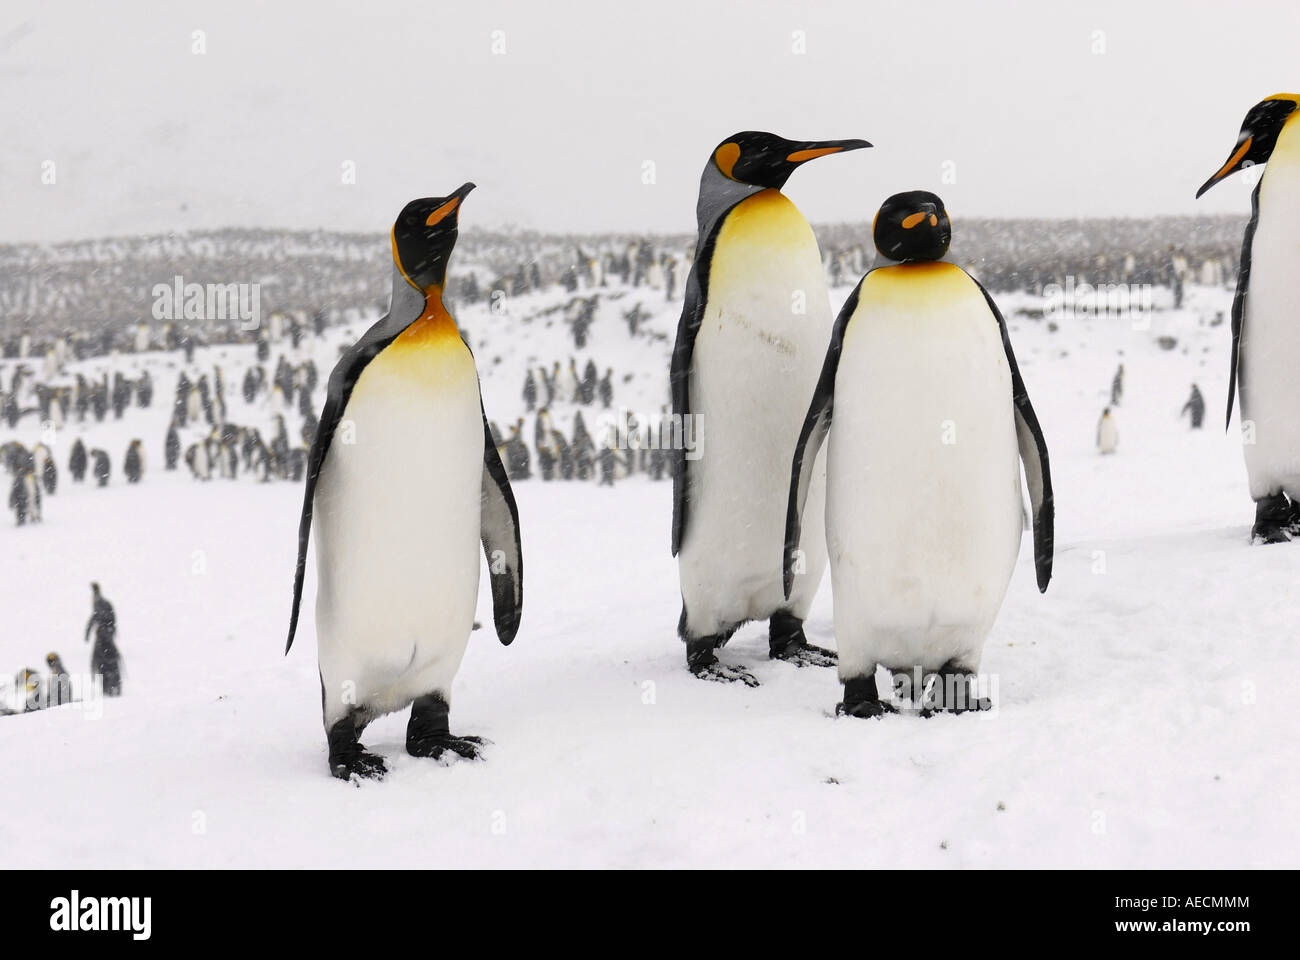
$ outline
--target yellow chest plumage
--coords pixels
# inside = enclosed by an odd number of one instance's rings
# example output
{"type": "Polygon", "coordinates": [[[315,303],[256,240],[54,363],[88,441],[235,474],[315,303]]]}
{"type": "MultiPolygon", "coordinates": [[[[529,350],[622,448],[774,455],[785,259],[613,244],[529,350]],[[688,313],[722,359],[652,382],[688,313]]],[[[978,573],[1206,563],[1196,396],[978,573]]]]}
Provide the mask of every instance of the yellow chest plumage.
{"type": "Polygon", "coordinates": [[[431,294],[426,303],[425,312],[368,364],[358,381],[356,389],[367,393],[383,384],[397,389],[440,392],[445,389],[464,389],[476,382],[476,368],[471,354],[461,338],[457,325],[443,305],[439,296],[431,294]]]}
{"type": "Polygon", "coordinates": [[[767,189],[753,195],[736,205],[726,217],[717,235],[710,284],[747,280],[756,270],[761,273],[764,264],[790,254],[811,252],[820,261],[815,237],[809,224],[794,204],[778,190],[767,189]]]}
{"type": "Polygon", "coordinates": [[[947,303],[980,295],[970,277],[958,267],[950,263],[936,261],[893,265],[874,270],[866,277],[859,295],[860,302],[898,309],[922,304],[929,309],[940,308],[947,303]]]}
{"type": "Polygon", "coordinates": [[[1284,165],[1293,167],[1300,166],[1300,109],[1298,109],[1286,119],[1280,132],[1273,151],[1268,160],[1269,166],[1284,165]]]}

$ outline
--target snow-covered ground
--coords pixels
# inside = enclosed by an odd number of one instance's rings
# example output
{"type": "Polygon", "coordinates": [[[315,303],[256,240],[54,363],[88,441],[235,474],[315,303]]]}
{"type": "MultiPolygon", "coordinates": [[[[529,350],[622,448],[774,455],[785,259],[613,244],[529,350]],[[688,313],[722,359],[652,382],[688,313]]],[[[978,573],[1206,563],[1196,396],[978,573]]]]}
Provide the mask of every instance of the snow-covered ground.
{"type": "MultiPolygon", "coordinates": [[[[65,470],[72,425],[55,444],[61,480],[39,527],[0,522],[0,673],[38,666],[56,649],[74,672],[87,669],[88,581],[98,580],[117,609],[126,694],[103,704],[101,717],[70,706],[0,719],[0,755],[10,776],[0,804],[0,864],[10,867],[70,866],[1296,866],[1300,853],[1300,771],[1292,759],[1299,725],[1290,701],[1300,603],[1300,545],[1249,547],[1252,513],[1236,431],[1222,433],[1229,329],[1204,325],[1230,302],[1230,290],[1191,288],[1184,311],[1160,311],[1148,330],[1120,318],[1040,322],[1007,312],[1019,360],[1050,446],[1057,501],[1056,575],[1045,597],[1036,592],[1028,537],[982,667],[997,680],[997,713],[934,718],[834,719],[839,690],[834,671],[768,662],[764,625],[744,628],[721,655],[754,670],[759,689],[699,682],[684,669],[675,563],[669,556],[671,485],[634,478],[610,488],[576,483],[516,483],[527,561],[523,626],[509,649],[494,640],[485,577],[480,620],[453,692],[452,730],[491,738],[486,762],[441,765],[404,754],[404,714],[377,720],[364,739],[392,765],[388,779],[356,789],[328,776],[313,639],[313,571],[297,645],[283,657],[301,491],[295,483],[199,482],[161,470],[161,443],[179,356],[156,354],[114,362],[155,367],[155,407],[85,431],[113,454],[114,483],[106,490],[70,484],[65,470]],[[1115,456],[1094,451],[1094,429],[1118,361],[1128,370],[1115,456]],[[146,439],[150,470],[138,487],[122,482],[119,459],[132,435],[146,439]],[[1177,414],[1194,379],[1207,397],[1206,430],[1191,432],[1177,414]]],[[[461,316],[475,344],[489,413],[505,426],[519,411],[523,365],[559,359],[564,340],[543,344],[516,319],[461,316]]],[[[661,405],[675,311],[660,302],[644,342],[633,342],[612,312],[593,325],[592,356],[634,376],[619,399],[647,410],[661,405]]],[[[829,577],[808,622],[811,641],[833,646],[829,577]]],[[[227,348],[227,398],[237,396],[242,348],[227,348]]],[[[38,440],[30,421],[10,439],[38,440]]],[[[232,406],[231,419],[249,423],[254,412],[232,406]]]]}

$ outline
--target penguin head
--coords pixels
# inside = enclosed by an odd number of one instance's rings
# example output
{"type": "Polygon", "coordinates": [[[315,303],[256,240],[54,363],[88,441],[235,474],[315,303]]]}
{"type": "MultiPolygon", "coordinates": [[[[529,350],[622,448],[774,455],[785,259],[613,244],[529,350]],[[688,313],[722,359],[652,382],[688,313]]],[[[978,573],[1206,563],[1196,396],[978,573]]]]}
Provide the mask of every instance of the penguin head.
{"type": "Polygon", "coordinates": [[[457,239],[459,207],[465,197],[476,187],[469,181],[447,196],[413,200],[404,207],[394,224],[391,235],[394,261],[404,278],[422,293],[444,284],[448,259],[457,239]]]}
{"type": "Polygon", "coordinates": [[[1201,186],[1196,194],[1197,199],[1219,182],[1236,171],[1267,161],[1275,146],[1279,135],[1284,125],[1300,106],[1300,94],[1275,94],[1252,107],[1243,121],[1237,142],[1227,160],[1218,171],[1201,186]]]}
{"type": "Polygon", "coordinates": [[[885,257],[898,262],[940,260],[948,251],[951,238],[951,224],[942,200],[935,194],[925,191],[909,191],[891,196],[882,205],[873,222],[873,237],[877,250],[885,257]]]}
{"type": "Polygon", "coordinates": [[[767,132],[745,131],[736,134],[719,144],[713,152],[711,162],[724,176],[733,181],[758,187],[780,189],[796,169],[805,162],[823,156],[873,146],[869,142],[862,140],[792,141],[767,132]]]}

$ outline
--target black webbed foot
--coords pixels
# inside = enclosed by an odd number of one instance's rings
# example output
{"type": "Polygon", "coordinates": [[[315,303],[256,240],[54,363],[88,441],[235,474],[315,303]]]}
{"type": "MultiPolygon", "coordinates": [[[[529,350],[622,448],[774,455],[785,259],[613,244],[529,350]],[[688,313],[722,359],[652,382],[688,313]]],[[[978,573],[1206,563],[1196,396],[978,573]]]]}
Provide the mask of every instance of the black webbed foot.
{"type": "Polygon", "coordinates": [[[382,757],[364,750],[359,748],[353,753],[342,756],[330,755],[330,769],[333,776],[342,780],[361,780],[365,779],[382,780],[387,771],[387,766],[382,757]]]}
{"type": "Polygon", "coordinates": [[[475,760],[482,759],[481,747],[489,742],[483,738],[472,736],[453,736],[449,731],[449,705],[440,693],[431,693],[414,700],[406,737],[406,749],[411,756],[431,758],[436,760],[461,758],[475,760]]]}
{"type": "Polygon", "coordinates": [[[449,734],[445,736],[417,739],[407,738],[407,751],[411,756],[432,758],[436,760],[461,758],[472,760],[483,760],[481,747],[489,742],[483,738],[474,736],[454,736],[449,734]]]}
{"type": "Polygon", "coordinates": [[[797,667],[812,666],[835,666],[838,662],[837,654],[833,651],[808,643],[803,629],[803,621],[787,612],[780,612],[772,615],[769,621],[769,658],[794,663],[797,667]]]}
{"type": "Polygon", "coordinates": [[[844,715],[861,718],[877,718],[889,713],[897,712],[892,703],[880,699],[874,674],[867,677],[852,678],[844,682],[844,700],[836,706],[836,716],[844,715]]]}
{"type": "Polygon", "coordinates": [[[382,779],[387,771],[386,763],[381,756],[367,752],[357,738],[366,724],[365,716],[356,710],[336,722],[327,733],[330,772],[333,776],[342,780],[382,779]]]}
{"type": "Polygon", "coordinates": [[[978,695],[978,675],[950,662],[940,668],[929,691],[922,700],[920,714],[923,718],[941,712],[957,714],[992,710],[992,700],[978,695]]]}
{"type": "Polygon", "coordinates": [[[1296,505],[1289,502],[1285,494],[1280,492],[1275,495],[1257,501],[1256,518],[1252,530],[1252,543],[1272,544],[1290,542],[1292,533],[1300,532],[1297,521],[1296,505]]]}
{"type": "Polygon", "coordinates": [[[759,686],[759,681],[748,671],[741,667],[724,664],[717,659],[714,651],[721,641],[716,636],[702,639],[687,641],[687,664],[692,674],[701,679],[717,682],[733,683],[738,682],[752,688],[759,686]]]}

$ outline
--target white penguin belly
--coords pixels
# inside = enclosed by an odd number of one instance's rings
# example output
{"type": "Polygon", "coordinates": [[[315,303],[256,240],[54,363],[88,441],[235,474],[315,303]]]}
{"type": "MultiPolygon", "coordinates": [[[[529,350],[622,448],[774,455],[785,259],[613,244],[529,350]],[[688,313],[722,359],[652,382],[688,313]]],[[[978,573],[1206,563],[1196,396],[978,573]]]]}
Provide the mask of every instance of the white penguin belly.
{"type": "MultiPolygon", "coordinates": [[[[826,568],[824,532],[818,523],[806,528],[802,541],[803,567],[788,603],[784,595],[782,561],[791,468],[795,446],[825,358],[832,318],[816,239],[800,212],[778,191],[768,190],[744,200],[726,219],[716,241],[710,272],[706,308],[694,347],[690,395],[691,412],[697,416],[700,459],[688,461],[690,508],[678,564],[690,635],[700,638],[785,609],[804,619],[826,568]]],[[[809,495],[809,508],[820,514],[824,504],[825,457],[817,463],[809,495]]]]}
{"type": "Polygon", "coordinates": [[[437,690],[447,699],[470,635],[477,600],[484,436],[474,363],[460,340],[430,348],[388,348],[371,361],[357,381],[317,483],[314,519],[318,574],[317,629],[327,728],[356,705],[376,715],[400,709],[417,697],[437,690]]]}
{"type": "Polygon", "coordinates": [[[1109,454],[1116,451],[1118,444],[1118,431],[1113,417],[1106,417],[1099,422],[1097,443],[1100,454],[1109,454]]]}
{"type": "Polygon", "coordinates": [[[1251,266],[1241,346],[1239,385],[1243,423],[1244,454],[1253,498],[1258,499],[1284,491],[1293,497],[1300,497],[1300,390],[1295,373],[1300,352],[1300,297],[1297,293],[1297,273],[1300,269],[1300,122],[1287,122],[1265,170],[1259,198],[1259,218],[1251,249],[1251,266]]]}
{"type": "Polygon", "coordinates": [[[834,597],[835,630],[842,679],[870,674],[878,663],[890,668],[936,670],[950,660],[975,670],[1014,567],[1022,531],[1020,471],[1010,373],[998,326],[974,281],[949,263],[876,270],[864,284],[859,307],[846,332],[837,375],[828,457],[826,524],[834,597]]]}

